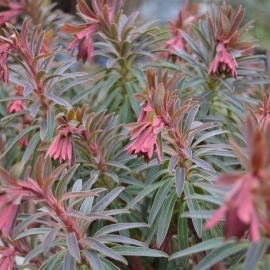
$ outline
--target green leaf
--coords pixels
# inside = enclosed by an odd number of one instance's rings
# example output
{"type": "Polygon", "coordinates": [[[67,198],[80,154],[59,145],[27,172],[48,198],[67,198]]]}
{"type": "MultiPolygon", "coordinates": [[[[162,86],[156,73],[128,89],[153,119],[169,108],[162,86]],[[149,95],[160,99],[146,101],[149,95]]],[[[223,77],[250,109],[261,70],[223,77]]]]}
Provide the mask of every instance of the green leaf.
{"type": "Polygon", "coordinates": [[[43,141],[46,135],[47,131],[47,121],[42,120],[40,124],[40,139],[43,141]]]}
{"type": "Polygon", "coordinates": [[[52,140],[54,133],[55,121],[55,117],[54,112],[49,110],[48,112],[47,110],[47,142],[50,142],[52,140]]]}
{"type": "Polygon", "coordinates": [[[70,105],[68,102],[61,98],[53,95],[51,94],[43,94],[44,96],[53,101],[57,104],[58,104],[65,107],[69,110],[72,109],[71,103],[70,105]]]}
{"type": "Polygon", "coordinates": [[[62,256],[65,252],[65,250],[61,250],[63,251],[58,252],[54,255],[50,257],[49,258],[46,262],[46,265],[43,270],[50,270],[55,269],[55,267],[57,263],[58,262],[60,261],[62,256]]]}
{"type": "Polygon", "coordinates": [[[104,164],[106,164],[111,166],[120,168],[129,171],[127,172],[131,172],[131,171],[128,167],[121,163],[116,161],[109,161],[104,164]]]}
{"type": "MultiPolygon", "coordinates": [[[[193,224],[198,236],[201,238],[202,232],[202,221],[198,219],[194,218],[192,220],[193,224]]],[[[194,191],[192,186],[189,182],[185,182],[184,184],[184,188],[185,196],[187,196],[194,195],[194,191]]],[[[198,201],[192,200],[188,200],[187,203],[190,212],[191,211],[199,211],[199,206],[197,202],[198,201]]]]}
{"type": "Polygon", "coordinates": [[[158,226],[157,239],[157,245],[159,249],[161,246],[167,234],[171,220],[173,213],[174,207],[177,197],[176,193],[174,192],[172,192],[168,197],[164,203],[162,207],[160,219],[161,221],[158,226]]]}
{"type": "Polygon", "coordinates": [[[18,235],[14,240],[17,240],[23,237],[32,235],[41,234],[45,234],[47,233],[52,229],[48,228],[32,228],[34,229],[30,229],[18,235]]]}
{"type": "Polygon", "coordinates": [[[150,213],[149,218],[149,225],[151,226],[162,205],[166,198],[168,193],[170,190],[173,183],[173,180],[168,180],[170,181],[165,181],[161,187],[160,188],[156,196],[150,213]]]}
{"type": "MultiPolygon", "coordinates": [[[[170,260],[172,260],[196,253],[209,250],[218,248],[224,245],[225,244],[223,236],[219,238],[211,239],[192,246],[188,248],[177,252],[172,255],[169,259],[170,260]]],[[[231,240],[226,243],[228,244],[234,244],[236,243],[235,240],[231,240]]]]}
{"type": "Polygon", "coordinates": [[[87,250],[82,250],[82,251],[84,254],[86,258],[93,268],[93,270],[104,270],[103,266],[98,255],[97,254],[95,250],[91,249],[85,249],[87,250]]]}
{"type": "Polygon", "coordinates": [[[25,129],[12,140],[9,144],[4,152],[0,157],[1,160],[13,147],[19,140],[29,132],[35,129],[39,128],[39,126],[29,126],[29,127],[25,129]]]}
{"type": "Polygon", "coordinates": [[[136,245],[139,246],[148,248],[147,247],[147,245],[139,241],[132,239],[131,238],[122,236],[109,234],[110,235],[105,235],[97,237],[95,238],[99,241],[103,243],[120,243],[136,245]]]}
{"type": "Polygon", "coordinates": [[[193,87],[201,83],[206,82],[204,81],[206,80],[201,77],[196,77],[192,79],[187,82],[183,87],[183,89],[185,89],[189,87],[193,87]]]}
{"type": "Polygon", "coordinates": [[[92,212],[98,212],[102,211],[115,199],[116,199],[119,194],[124,188],[125,187],[118,187],[113,190],[108,194],[93,207],[92,212]]]}
{"type": "Polygon", "coordinates": [[[126,83],[126,87],[129,98],[130,103],[132,108],[135,113],[135,114],[138,118],[139,113],[140,115],[141,110],[140,106],[137,100],[134,99],[134,95],[136,92],[133,87],[130,83],[126,83]]]}
{"type": "Polygon", "coordinates": [[[100,259],[102,262],[104,269],[105,270],[121,270],[121,269],[113,264],[113,263],[106,259],[102,257],[100,259]]]}
{"type": "Polygon", "coordinates": [[[101,243],[95,239],[91,237],[87,237],[80,240],[80,242],[90,246],[91,248],[96,250],[102,254],[109,257],[113,259],[121,262],[127,265],[128,264],[125,258],[123,257],[118,253],[114,251],[105,245],[101,243]]]}
{"type": "Polygon", "coordinates": [[[194,24],[191,24],[192,28],[196,31],[198,35],[201,39],[208,50],[211,50],[212,48],[212,47],[209,42],[205,36],[199,28],[199,27],[194,24]]]}
{"type": "Polygon", "coordinates": [[[248,248],[249,244],[249,243],[247,240],[246,242],[242,242],[238,244],[237,244],[234,242],[228,242],[226,243],[222,246],[218,248],[213,251],[202,260],[194,269],[195,270],[206,270],[210,269],[210,267],[217,263],[221,261],[225,258],[234,254],[244,249],[248,248]]]}
{"type": "Polygon", "coordinates": [[[76,236],[74,232],[72,232],[66,236],[66,238],[68,249],[70,253],[75,259],[78,263],[81,263],[80,251],[79,249],[78,242],[76,236]]]}
{"type": "Polygon", "coordinates": [[[261,239],[260,241],[255,243],[251,243],[247,252],[246,258],[242,270],[255,270],[259,262],[264,255],[268,246],[269,242],[269,240],[267,239],[261,239]]]}
{"type": "Polygon", "coordinates": [[[39,133],[36,133],[31,139],[23,156],[21,162],[26,163],[31,156],[32,154],[35,150],[40,140],[40,136],[39,133]]]}
{"type": "Polygon", "coordinates": [[[157,182],[159,183],[152,184],[147,187],[138,194],[125,208],[126,209],[128,209],[132,207],[133,206],[142,199],[144,198],[150,193],[161,186],[164,183],[162,182],[157,182]]]}
{"type": "Polygon", "coordinates": [[[166,253],[156,250],[145,248],[138,247],[124,246],[118,246],[120,247],[115,247],[111,249],[113,250],[119,254],[125,256],[136,256],[157,257],[163,257],[168,258],[168,256],[166,253]]]}
{"type": "MultiPolygon", "coordinates": [[[[189,247],[188,232],[188,223],[187,218],[181,216],[187,209],[187,203],[185,202],[184,201],[181,205],[180,211],[178,219],[178,234],[177,232],[178,239],[178,244],[181,250],[186,249],[189,247]]],[[[185,260],[186,262],[186,259],[185,260]]]]}
{"type": "Polygon", "coordinates": [[[108,234],[114,232],[116,232],[122,230],[136,228],[145,227],[149,227],[149,225],[148,224],[138,223],[119,223],[117,224],[109,225],[105,227],[102,228],[94,234],[94,238],[95,237],[108,234]]]}
{"type": "Polygon", "coordinates": [[[216,197],[209,195],[189,195],[191,196],[186,196],[185,199],[188,200],[200,200],[209,202],[213,203],[217,205],[222,205],[224,200],[224,199],[220,197],[216,197]]]}
{"type": "Polygon", "coordinates": [[[45,256],[47,255],[51,247],[53,239],[54,239],[57,233],[60,229],[60,227],[56,227],[56,228],[51,229],[45,237],[42,243],[43,248],[43,252],[45,256]]]}
{"type": "Polygon", "coordinates": [[[182,193],[184,187],[185,179],[185,168],[183,168],[177,167],[176,170],[175,175],[176,191],[178,197],[180,197],[182,193]]]}
{"type": "Polygon", "coordinates": [[[69,250],[67,250],[65,255],[63,265],[63,269],[72,270],[76,270],[76,262],[74,258],[70,253],[69,250]]]}

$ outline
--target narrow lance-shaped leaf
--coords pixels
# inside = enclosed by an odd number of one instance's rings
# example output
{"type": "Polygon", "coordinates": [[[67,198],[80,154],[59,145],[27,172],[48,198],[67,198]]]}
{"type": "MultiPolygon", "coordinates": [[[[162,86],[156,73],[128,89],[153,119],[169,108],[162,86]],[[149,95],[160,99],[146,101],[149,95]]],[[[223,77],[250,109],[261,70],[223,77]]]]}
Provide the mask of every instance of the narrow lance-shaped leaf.
{"type": "Polygon", "coordinates": [[[177,197],[176,193],[174,192],[172,192],[168,197],[164,203],[162,207],[160,219],[161,221],[158,226],[157,239],[157,245],[159,249],[161,246],[167,234],[171,220],[173,213],[174,207],[177,197]]]}
{"type": "MultiPolygon", "coordinates": [[[[201,237],[202,231],[202,221],[198,219],[194,218],[192,220],[193,223],[198,236],[201,237]]],[[[198,202],[195,200],[187,200],[187,204],[189,209],[189,211],[199,211],[199,209],[198,202]]],[[[184,184],[184,188],[185,196],[194,195],[194,191],[192,186],[189,182],[185,182],[184,184]]]]}
{"type": "Polygon", "coordinates": [[[113,190],[108,194],[99,202],[93,207],[92,212],[98,212],[102,211],[115,199],[116,199],[119,194],[124,188],[125,187],[120,187],[113,190]]]}
{"type": "Polygon", "coordinates": [[[91,249],[87,249],[82,251],[84,254],[86,258],[93,268],[93,270],[104,270],[103,266],[98,255],[97,254],[95,250],[91,249]]]}
{"type": "Polygon", "coordinates": [[[163,185],[160,188],[156,196],[150,213],[149,218],[149,223],[151,226],[153,222],[161,207],[166,198],[169,191],[172,186],[173,182],[173,180],[168,180],[170,181],[165,181],[163,185]]]}
{"type": "Polygon", "coordinates": [[[12,148],[19,140],[29,132],[33,130],[38,128],[38,126],[31,126],[29,127],[24,130],[19,134],[10,142],[8,146],[4,152],[0,157],[1,160],[12,148]]]}
{"type": "Polygon", "coordinates": [[[185,169],[183,168],[177,167],[176,170],[175,175],[176,191],[178,197],[180,197],[182,193],[184,187],[185,179],[185,169]]]}
{"type": "Polygon", "coordinates": [[[246,269],[253,270],[257,269],[257,264],[258,266],[259,262],[264,255],[266,251],[269,241],[268,239],[261,239],[259,242],[255,243],[251,243],[248,250],[244,264],[244,265],[242,268],[242,270],[246,269]]]}
{"type": "Polygon", "coordinates": [[[40,136],[37,132],[31,139],[23,156],[21,162],[26,163],[31,156],[35,150],[40,140],[40,136]]]}
{"type": "Polygon", "coordinates": [[[68,244],[68,249],[71,255],[75,258],[78,263],[82,262],[81,261],[80,252],[78,245],[78,242],[76,236],[74,232],[71,233],[66,236],[67,246],[68,244]]]}

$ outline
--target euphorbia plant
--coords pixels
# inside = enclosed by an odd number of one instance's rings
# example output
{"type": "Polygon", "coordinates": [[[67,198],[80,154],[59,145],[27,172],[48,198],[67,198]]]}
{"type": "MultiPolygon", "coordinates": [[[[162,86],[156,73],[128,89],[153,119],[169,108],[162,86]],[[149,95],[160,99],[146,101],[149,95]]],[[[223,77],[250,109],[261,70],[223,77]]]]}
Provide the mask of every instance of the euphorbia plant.
{"type": "Polygon", "coordinates": [[[72,18],[42,5],[42,1],[11,1],[0,1],[5,10],[0,13],[0,21],[3,25],[0,38],[1,118],[0,145],[0,233],[1,239],[0,256],[0,269],[92,269],[96,270],[109,269],[252,269],[268,267],[269,223],[268,177],[269,173],[269,99],[266,94],[268,81],[260,57],[252,55],[257,42],[246,34],[252,23],[241,27],[244,11],[241,6],[234,11],[223,3],[217,15],[213,6],[210,13],[199,15],[199,5],[185,1],[175,22],[169,21],[169,32],[153,26],[155,22],[142,23],[137,20],[138,12],[126,17],[123,10],[124,1],[116,0],[100,1],[92,0],[90,6],[83,0],[78,0],[77,10],[80,18],[72,18]],[[16,261],[17,255],[23,258],[22,265],[16,261]],[[83,73],[77,68],[84,64],[83,73]],[[23,20],[13,17],[19,14],[23,20]]]}

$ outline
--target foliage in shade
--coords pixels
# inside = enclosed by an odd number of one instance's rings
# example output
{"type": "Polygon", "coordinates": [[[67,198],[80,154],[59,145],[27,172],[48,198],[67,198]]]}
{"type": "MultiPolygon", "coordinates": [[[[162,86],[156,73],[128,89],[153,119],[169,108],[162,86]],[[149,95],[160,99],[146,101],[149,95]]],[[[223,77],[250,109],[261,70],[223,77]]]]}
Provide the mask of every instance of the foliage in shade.
{"type": "Polygon", "coordinates": [[[78,19],[54,9],[54,5],[44,6],[41,0],[1,0],[0,22],[2,26],[0,38],[0,128],[0,257],[0,270],[28,268],[46,270],[158,269],[268,269],[270,222],[268,213],[269,201],[270,125],[269,73],[265,69],[263,59],[253,52],[257,42],[247,33],[253,22],[241,26],[245,11],[241,6],[234,10],[224,2],[217,13],[214,5],[209,12],[199,15],[200,5],[185,1],[175,22],[170,19],[167,30],[157,27],[155,21],[143,23],[138,20],[138,11],[128,16],[123,11],[125,0],[91,0],[91,6],[84,0],[77,0],[78,19]],[[18,265],[17,256],[24,257],[23,265],[18,265]]]}

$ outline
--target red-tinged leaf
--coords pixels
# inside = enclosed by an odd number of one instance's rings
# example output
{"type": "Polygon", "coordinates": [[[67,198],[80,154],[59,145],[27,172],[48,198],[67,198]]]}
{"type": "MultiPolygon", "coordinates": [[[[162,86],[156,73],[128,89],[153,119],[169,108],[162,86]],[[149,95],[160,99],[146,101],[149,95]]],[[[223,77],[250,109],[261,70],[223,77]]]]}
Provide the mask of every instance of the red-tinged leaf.
{"type": "Polygon", "coordinates": [[[80,165],[81,164],[76,164],[78,165],[74,165],[71,169],[70,168],[67,172],[59,182],[55,191],[57,202],[61,201],[61,199],[65,190],[66,189],[68,184],[71,180],[75,172],[80,165]]]}
{"type": "Polygon", "coordinates": [[[224,174],[219,177],[216,181],[218,185],[223,186],[229,187],[227,186],[234,184],[237,180],[243,176],[242,174],[236,173],[226,173],[228,174],[224,174]]]}
{"type": "Polygon", "coordinates": [[[266,145],[262,132],[258,129],[256,129],[254,135],[252,139],[252,142],[250,146],[250,155],[251,171],[255,174],[259,172],[264,161],[266,149],[266,145]]]}
{"type": "Polygon", "coordinates": [[[68,249],[70,253],[75,259],[78,263],[81,263],[81,259],[80,252],[77,239],[75,233],[73,232],[66,236],[66,238],[68,249]]]}
{"type": "Polygon", "coordinates": [[[24,163],[20,162],[18,163],[16,163],[10,170],[10,180],[14,180],[14,182],[18,181],[18,180],[20,177],[23,171],[25,166],[24,167],[24,163]]]}
{"type": "Polygon", "coordinates": [[[96,17],[89,7],[88,6],[86,2],[84,1],[86,0],[78,0],[77,3],[78,1],[78,5],[82,12],[86,15],[91,18],[96,19],[96,17]]]}
{"type": "Polygon", "coordinates": [[[230,34],[231,35],[238,29],[244,17],[245,11],[243,8],[240,12],[238,12],[233,21],[231,25],[230,34]]]}
{"type": "Polygon", "coordinates": [[[35,179],[38,184],[42,189],[43,185],[43,169],[44,155],[40,155],[37,160],[36,163],[34,172],[35,174],[35,179]]]}
{"type": "Polygon", "coordinates": [[[234,141],[230,140],[229,141],[231,146],[234,152],[237,156],[239,160],[243,166],[248,172],[249,169],[249,163],[245,153],[240,148],[234,141]]]}
{"type": "Polygon", "coordinates": [[[54,171],[50,177],[45,180],[43,188],[44,193],[44,197],[48,200],[49,200],[50,202],[53,197],[52,191],[51,189],[54,182],[59,175],[67,165],[68,164],[62,164],[54,171]]]}
{"type": "Polygon", "coordinates": [[[16,182],[10,179],[10,175],[9,172],[8,172],[4,169],[0,167],[0,182],[4,184],[4,185],[6,184],[8,184],[13,185],[11,184],[16,182]]]}
{"type": "Polygon", "coordinates": [[[163,98],[165,93],[165,89],[163,83],[159,84],[156,90],[155,96],[154,99],[154,105],[155,111],[157,115],[162,115],[162,110],[163,98]]]}
{"type": "Polygon", "coordinates": [[[222,12],[220,13],[221,19],[222,28],[223,32],[222,35],[225,39],[227,37],[230,31],[230,23],[228,17],[222,12]]]}

